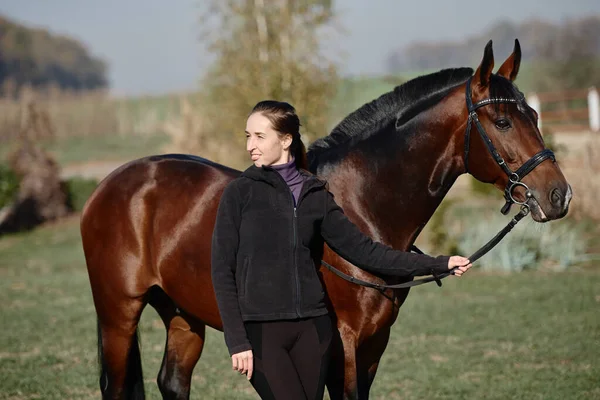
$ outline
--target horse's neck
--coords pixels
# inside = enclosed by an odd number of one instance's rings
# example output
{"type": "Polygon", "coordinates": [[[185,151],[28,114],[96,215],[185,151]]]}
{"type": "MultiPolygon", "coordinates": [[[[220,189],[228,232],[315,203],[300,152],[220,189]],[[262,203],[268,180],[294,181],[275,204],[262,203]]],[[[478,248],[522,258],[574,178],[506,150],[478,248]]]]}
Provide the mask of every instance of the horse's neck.
{"type": "Polygon", "coordinates": [[[397,248],[407,249],[414,241],[456,180],[463,172],[462,149],[458,149],[454,133],[459,127],[448,129],[448,125],[441,122],[434,122],[430,124],[422,124],[420,129],[403,142],[402,140],[390,140],[399,148],[387,150],[396,156],[374,160],[357,152],[351,152],[328,177],[330,189],[336,196],[336,200],[344,210],[363,230],[378,240],[397,248]]]}

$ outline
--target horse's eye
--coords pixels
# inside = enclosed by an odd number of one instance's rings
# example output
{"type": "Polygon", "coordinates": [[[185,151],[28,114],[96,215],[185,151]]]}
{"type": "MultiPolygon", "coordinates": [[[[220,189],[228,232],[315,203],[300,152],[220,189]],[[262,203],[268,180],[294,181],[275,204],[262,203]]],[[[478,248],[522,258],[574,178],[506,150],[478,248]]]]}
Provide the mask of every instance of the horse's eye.
{"type": "Polygon", "coordinates": [[[495,125],[497,129],[504,131],[504,130],[508,130],[511,126],[510,121],[504,118],[502,118],[495,121],[495,125]]]}

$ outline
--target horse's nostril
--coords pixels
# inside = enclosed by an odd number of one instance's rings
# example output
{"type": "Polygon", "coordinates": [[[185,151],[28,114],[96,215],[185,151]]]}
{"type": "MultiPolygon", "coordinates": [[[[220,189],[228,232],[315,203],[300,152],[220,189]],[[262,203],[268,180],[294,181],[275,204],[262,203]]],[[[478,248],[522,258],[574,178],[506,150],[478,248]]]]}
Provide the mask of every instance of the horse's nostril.
{"type": "Polygon", "coordinates": [[[560,192],[559,189],[556,188],[552,190],[550,194],[550,200],[552,204],[559,207],[562,201],[563,197],[560,192]]]}

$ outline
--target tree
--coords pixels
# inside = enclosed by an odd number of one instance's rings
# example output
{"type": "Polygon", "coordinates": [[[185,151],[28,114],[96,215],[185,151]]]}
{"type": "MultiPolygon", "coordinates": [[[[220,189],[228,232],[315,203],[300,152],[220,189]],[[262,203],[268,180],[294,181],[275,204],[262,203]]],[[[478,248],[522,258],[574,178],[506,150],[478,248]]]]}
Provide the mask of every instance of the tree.
{"type": "Polygon", "coordinates": [[[84,46],[76,40],[61,36],[53,35],[43,29],[33,29],[18,24],[0,15],[0,89],[10,95],[14,95],[22,86],[27,85],[34,87],[46,87],[52,85],[65,89],[81,90],[107,87],[107,66],[102,60],[92,57],[84,46]]]}
{"type": "Polygon", "coordinates": [[[600,17],[590,17],[579,20],[570,21],[539,45],[538,50],[539,57],[538,66],[540,73],[536,74],[535,88],[541,90],[579,89],[591,86],[600,86],[600,70],[599,66],[600,44],[600,17]]]}
{"type": "Polygon", "coordinates": [[[479,61],[481,48],[489,39],[493,39],[495,52],[499,54],[511,54],[514,38],[518,38],[522,44],[526,61],[535,65],[535,75],[532,90],[554,90],[564,88],[583,88],[592,84],[598,84],[600,45],[600,15],[565,21],[557,24],[534,19],[530,19],[519,24],[503,21],[497,22],[480,34],[474,35],[459,41],[423,42],[413,42],[405,48],[393,51],[389,56],[387,61],[389,73],[398,73],[404,71],[424,70],[463,66],[476,65],[479,61]]]}
{"type": "Polygon", "coordinates": [[[303,126],[303,136],[313,139],[324,134],[337,83],[337,66],[320,52],[319,35],[332,28],[333,16],[332,0],[211,0],[201,20],[203,33],[202,38],[211,52],[216,55],[216,60],[203,79],[202,90],[211,131],[244,141],[243,129],[248,113],[257,102],[264,99],[274,99],[288,102],[296,107],[303,126]]]}

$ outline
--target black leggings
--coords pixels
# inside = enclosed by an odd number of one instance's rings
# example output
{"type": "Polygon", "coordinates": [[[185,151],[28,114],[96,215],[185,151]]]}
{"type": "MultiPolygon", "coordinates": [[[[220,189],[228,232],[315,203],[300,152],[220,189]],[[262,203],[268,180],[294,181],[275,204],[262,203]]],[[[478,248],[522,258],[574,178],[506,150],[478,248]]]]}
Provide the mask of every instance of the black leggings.
{"type": "Polygon", "coordinates": [[[288,400],[301,399],[322,399],[324,394],[326,372],[329,364],[330,345],[332,336],[332,323],[329,315],[297,320],[258,322],[245,322],[248,338],[253,348],[254,370],[251,382],[253,386],[262,399],[284,399],[288,400]]]}

